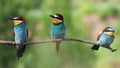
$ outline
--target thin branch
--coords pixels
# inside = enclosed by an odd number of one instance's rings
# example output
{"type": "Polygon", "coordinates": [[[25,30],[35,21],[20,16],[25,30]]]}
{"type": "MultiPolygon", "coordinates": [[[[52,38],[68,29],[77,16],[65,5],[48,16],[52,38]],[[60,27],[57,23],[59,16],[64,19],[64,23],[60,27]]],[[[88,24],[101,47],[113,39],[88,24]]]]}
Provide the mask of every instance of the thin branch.
{"type": "MultiPolygon", "coordinates": [[[[92,41],[78,39],[72,38],[67,38],[63,39],[54,39],[42,40],[29,42],[24,43],[24,44],[29,45],[36,44],[47,43],[61,41],[73,41],[86,43],[91,44],[93,44],[98,45],[94,42],[90,42],[92,41]]],[[[6,44],[12,46],[13,46],[20,45],[18,44],[13,41],[6,41],[0,40],[0,44],[6,44]]],[[[118,49],[112,49],[111,47],[107,47],[107,49],[111,50],[113,52],[117,50],[118,49]]],[[[106,48],[106,47],[105,46],[105,48],[106,48]]]]}
{"type": "MultiPolygon", "coordinates": [[[[97,44],[94,42],[90,42],[92,41],[78,39],[72,38],[66,38],[64,39],[54,39],[42,40],[29,42],[24,43],[24,44],[29,45],[36,44],[47,43],[59,41],[73,41],[86,43],[91,44],[97,44]]],[[[5,44],[13,46],[17,45],[18,44],[13,41],[6,41],[0,40],[0,44],[5,44]]]]}

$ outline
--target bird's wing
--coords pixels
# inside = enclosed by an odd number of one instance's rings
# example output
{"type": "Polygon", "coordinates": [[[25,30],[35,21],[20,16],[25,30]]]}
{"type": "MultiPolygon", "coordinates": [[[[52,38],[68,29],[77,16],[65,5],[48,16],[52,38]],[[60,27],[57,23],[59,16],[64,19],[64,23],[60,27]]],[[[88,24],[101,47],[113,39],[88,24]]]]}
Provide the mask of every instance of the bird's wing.
{"type": "Polygon", "coordinates": [[[27,29],[27,38],[28,36],[28,27],[27,29]]]}
{"type": "MultiPolygon", "coordinates": [[[[15,32],[13,30],[13,35],[14,37],[15,38],[15,32]]],[[[16,40],[14,38],[14,41],[16,40]]]]}
{"type": "Polygon", "coordinates": [[[97,37],[97,41],[98,41],[103,33],[103,31],[100,31],[97,37]]]}

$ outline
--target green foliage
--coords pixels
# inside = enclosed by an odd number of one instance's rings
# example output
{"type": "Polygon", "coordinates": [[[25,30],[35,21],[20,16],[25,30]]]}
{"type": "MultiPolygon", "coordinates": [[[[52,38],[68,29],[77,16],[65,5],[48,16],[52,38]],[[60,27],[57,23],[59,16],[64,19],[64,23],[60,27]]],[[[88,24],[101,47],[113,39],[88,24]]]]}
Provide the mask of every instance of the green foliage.
{"type": "Polygon", "coordinates": [[[111,6],[106,7],[106,9],[104,9],[102,13],[102,17],[103,19],[107,17],[108,16],[114,16],[115,17],[119,15],[119,9],[117,7],[113,6],[109,5],[111,6]]]}

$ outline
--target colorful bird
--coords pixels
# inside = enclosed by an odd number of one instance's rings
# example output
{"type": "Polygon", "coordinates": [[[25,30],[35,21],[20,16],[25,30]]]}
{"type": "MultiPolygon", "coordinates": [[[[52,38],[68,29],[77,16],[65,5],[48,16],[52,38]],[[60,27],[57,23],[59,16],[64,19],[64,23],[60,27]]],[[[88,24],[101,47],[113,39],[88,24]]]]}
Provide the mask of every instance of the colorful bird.
{"type": "MultiPolygon", "coordinates": [[[[64,20],[63,15],[59,14],[54,14],[56,15],[51,15],[49,16],[53,18],[53,24],[52,22],[50,34],[52,39],[64,39],[64,37],[66,34],[66,28],[64,24],[64,20]]],[[[58,53],[59,49],[61,41],[57,41],[56,44],[56,49],[58,53]]]]}
{"type": "Polygon", "coordinates": [[[10,18],[8,19],[13,20],[14,25],[14,29],[15,41],[17,43],[16,48],[17,46],[17,51],[16,56],[17,54],[18,59],[23,56],[24,50],[25,52],[26,45],[23,44],[26,42],[27,42],[28,36],[28,30],[26,26],[24,17],[20,16],[18,17],[10,18]]]}
{"type": "Polygon", "coordinates": [[[114,40],[114,34],[115,30],[111,27],[106,27],[98,36],[97,40],[96,45],[95,45],[90,49],[94,50],[98,50],[100,46],[104,47],[111,50],[112,52],[116,51],[116,49],[112,49],[110,46],[114,40]]]}

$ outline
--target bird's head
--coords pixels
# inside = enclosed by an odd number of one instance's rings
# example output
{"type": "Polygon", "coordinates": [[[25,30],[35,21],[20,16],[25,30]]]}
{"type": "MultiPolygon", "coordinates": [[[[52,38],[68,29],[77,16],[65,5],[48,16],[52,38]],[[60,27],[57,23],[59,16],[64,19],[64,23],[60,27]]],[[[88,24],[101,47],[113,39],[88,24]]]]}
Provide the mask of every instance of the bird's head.
{"type": "Polygon", "coordinates": [[[104,33],[110,36],[114,36],[114,34],[115,30],[111,27],[107,27],[104,29],[104,33]]]}
{"type": "Polygon", "coordinates": [[[59,14],[54,14],[56,15],[51,15],[49,16],[53,18],[53,24],[59,24],[64,23],[64,20],[63,15],[59,14]]]}
{"type": "Polygon", "coordinates": [[[21,24],[21,23],[25,23],[25,21],[24,17],[21,16],[17,17],[9,18],[11,21],[12,19],[15,26],[21,24]]]}

